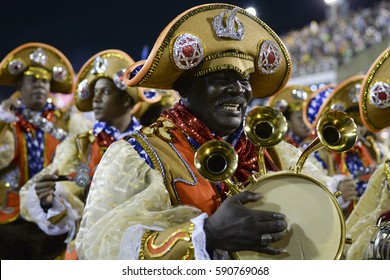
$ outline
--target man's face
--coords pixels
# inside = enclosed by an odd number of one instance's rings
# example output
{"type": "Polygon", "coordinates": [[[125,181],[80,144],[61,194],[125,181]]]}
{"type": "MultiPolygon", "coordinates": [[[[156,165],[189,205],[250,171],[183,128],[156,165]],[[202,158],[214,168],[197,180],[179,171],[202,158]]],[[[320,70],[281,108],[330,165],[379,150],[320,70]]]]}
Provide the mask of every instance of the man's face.
{"type": "Polygon", "coordinates": [[[101,78],[96,81],[94,88],[93,109],[95,116],[96,120],[106,122],[112,125],[112,121],[121,116],[127,113],[128,107],[124,104],[129,104],[125,102],[127,93],[122,92],[116,87],[111,79],[101,78]]]}
{"type": "Polygon", "coordinates": [[[208,74],[191,82],[184,95],[187,99],[184,104],[202,121],[206,124],[211,131],[222,137],[230,134],[242,124],[249,101],[252,96],[252,90],[249,81],[249,77],[242,78],[236,71],[230,70],[223,70],[208,74]]]}
{"type": "Polygon", "coordinates": [[[45,79],[40,79],[33,76],[25,76],[24,74],[21,78],[21,83],[19,89],[21,96],[22,103],[29,109],[36,111],[41,111],[44,107],[47,101],[48,96],[50,91],[50,81],[45,79]]]}
{"type": "Polygon", "coordinates": [[[298,136],[302,139],[304,139],[308,137],[310,133],[310,128],[307,127],[303,120],[302,111],[293,111],[290,116],[290,120],[288,121],[288,125],[289,129],[291,129],[294,134],[298,136]]]}

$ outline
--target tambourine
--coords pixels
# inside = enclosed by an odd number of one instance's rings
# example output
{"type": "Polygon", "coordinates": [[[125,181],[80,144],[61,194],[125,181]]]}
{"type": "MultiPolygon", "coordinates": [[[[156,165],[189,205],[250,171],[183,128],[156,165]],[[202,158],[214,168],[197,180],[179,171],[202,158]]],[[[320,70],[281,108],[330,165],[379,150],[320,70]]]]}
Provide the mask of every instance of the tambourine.
{"type": "Polygon", "coordinates": [[[275,255],[262,254],[254,251],[243,251],[231,253],[234,259],[253,260],[323,260],[340,259],[345,244],[346,236],[345,224],[342,212],[335,195],[329,191],[327,187],[315,179],[306,175],[286,170],[267,174],[260,177],[258,182],[247,187],[246,190],[264,195],[259,201],[247,203],[246,206],[252,209],[270,211],[284,213],[289,227],[288,233],[282,240],[272,243],[272,247],[281,247],[286,249],[286,253],[275,255]]]}

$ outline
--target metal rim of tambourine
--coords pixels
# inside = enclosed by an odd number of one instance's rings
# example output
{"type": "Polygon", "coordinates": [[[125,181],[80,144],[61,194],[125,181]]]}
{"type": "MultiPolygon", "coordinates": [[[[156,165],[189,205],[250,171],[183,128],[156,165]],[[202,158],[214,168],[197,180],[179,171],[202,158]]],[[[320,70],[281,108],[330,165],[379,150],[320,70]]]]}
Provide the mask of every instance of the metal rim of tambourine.
{"type": "MultiPolygon", "coordinates": [[[[307,180],[313,183],[319,187],[328,195],[331,200],[339,218],[340,234],[340,240],[338,240],[339,244],[334,257],[334,260],[339,260],[342,255],[346,241],[346,228],[345,221],[343,217],[343,213],[341,208],[335,195],[322,183],[316,179],[312,177],[302,173],[298,173],[291,170],[281,170],[283,171],[270,172],[258,178],[257,182],[246,187],[244,191],[250,191],[256,186],[267,180],[275,179],[276,181],[283,177],[289,176],[294,177],[299,177],[307,180]]],[[[233,259],[242,259],[240,256],[240,252],[231,252],[230,254],[233,259]]]]}

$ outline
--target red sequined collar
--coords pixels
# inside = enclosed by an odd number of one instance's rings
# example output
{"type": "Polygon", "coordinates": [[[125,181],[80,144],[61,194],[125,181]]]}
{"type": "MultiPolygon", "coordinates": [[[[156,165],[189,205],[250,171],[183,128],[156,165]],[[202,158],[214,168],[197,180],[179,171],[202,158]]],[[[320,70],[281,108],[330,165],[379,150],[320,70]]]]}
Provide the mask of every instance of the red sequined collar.
{"type": "MultiPolygon", "coordinates": [[[[17,121],[17,122],[23,130],[23,131],[27,132],[31,132],[39,128],[34,125],[27,120],[25,118],[22,113],[19,112],[15,115],[18,117],[19,121],[17,121]]],[[[53,122],[55,117],[52,110],[45,110],[41,115],[41,117],[46,119],[51,122],[53,122]]]]}

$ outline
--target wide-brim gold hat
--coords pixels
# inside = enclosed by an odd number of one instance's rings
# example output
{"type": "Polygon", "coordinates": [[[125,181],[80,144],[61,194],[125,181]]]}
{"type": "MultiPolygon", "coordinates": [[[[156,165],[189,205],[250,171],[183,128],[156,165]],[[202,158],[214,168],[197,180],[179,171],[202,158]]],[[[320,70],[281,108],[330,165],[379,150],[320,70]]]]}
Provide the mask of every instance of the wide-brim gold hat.
{"type": "Polygon", "coordinates": [[[355,75],[348,78],[337,85],[330,96],[326,101],[323,108],[324,113],[330,110],[337,110],[342,111],[346,113],[354,119],[355,123],[359,125],[363,125],[362,121],[360,117],[359,108],[359,96],[361,88],[362,83],[365,75],[355,75]]]}
{"type": "Polygon", "coordinates": [[[304,105],[313,91],[307,86],[295,85],[290,85],[285,87],[281,91],[274,95],[268,100],[267,105],[276,109],[283,113],[290,112],[298,111],[302,111],[304,105]]]}
{"type": "Polygon", "coordinates": [[[363,125],[359,112],[359,95],[364,76],[365,75],[355,75],[348,78],[335,86],[332,84],[321,88],[312,95],[307,102],[307,104],[304,108],[304,113],[303,118],[305,123],[311,128],[315,128],[319,119],[322,115],[330,110],[338,110],[346,113],[353,118],[356,124],[363,125]]]}
{"type": "Polygon", "coordinates": [[[368,129],[373,132],[377,132],[385,128],[390,126],[390,58],[389,60],[390,52],[390,48],[387,48],[376,60],[372,65],[366,75],[362,84],[359,103],[360,109],[360,115],[363,122],[368,129]]]}
{"type": "Polygon", "coordinates": [[[16,48],[7,55],[0,63],[0,85],[11,86],[16,86],[21,75],[34,75],[51,81],[50,91],[60,93],[71,93],[72,91],[74,78],[74,71],[71,64],[64,54],[54,47],[47,44],[36,42],[31,42],[22,45],[16,48]]]}
{"type": "Polygon", "coordinates": [[[93,109],[92,103],[93,103],[94,94],[93,87],[97,80],[101,78],[108,78],[112,80],[117,88],[126,92],[132,97],[135,103],[132,113],[134,113],[141,109],[139,102],[156,102],[161,98],[157,92],[154,96],[146,96],[152,92],[145,92],[145,89],[136,87],[128,87],[123,81],[123,76],[127,68],[135,62],[128,54],[123,51],[115,49],[108,49],[100,52],[91,57],[81,68],[77,77],[74,90],[75,92],[75,104],[80,111],[92,111],[93,109]]]}
{"type": "Polygon", "coordinates": [[[193,77],[198,77],[208,73],[226,69],[235,70],[243,76],[251,74],[250,79],[254,97],[266,97],[278,92],[285,86],[291,74],[291,60],[285,45],[273,30],[257,17],[236,6],[219,3],[196,6],[179,15],[163,30],[146,60],[140,61],[133,65],[127,70],[124,80],[130,86],[140,86],[165,89],[173,89],[174,84],[183,74],[193,77]]]}

